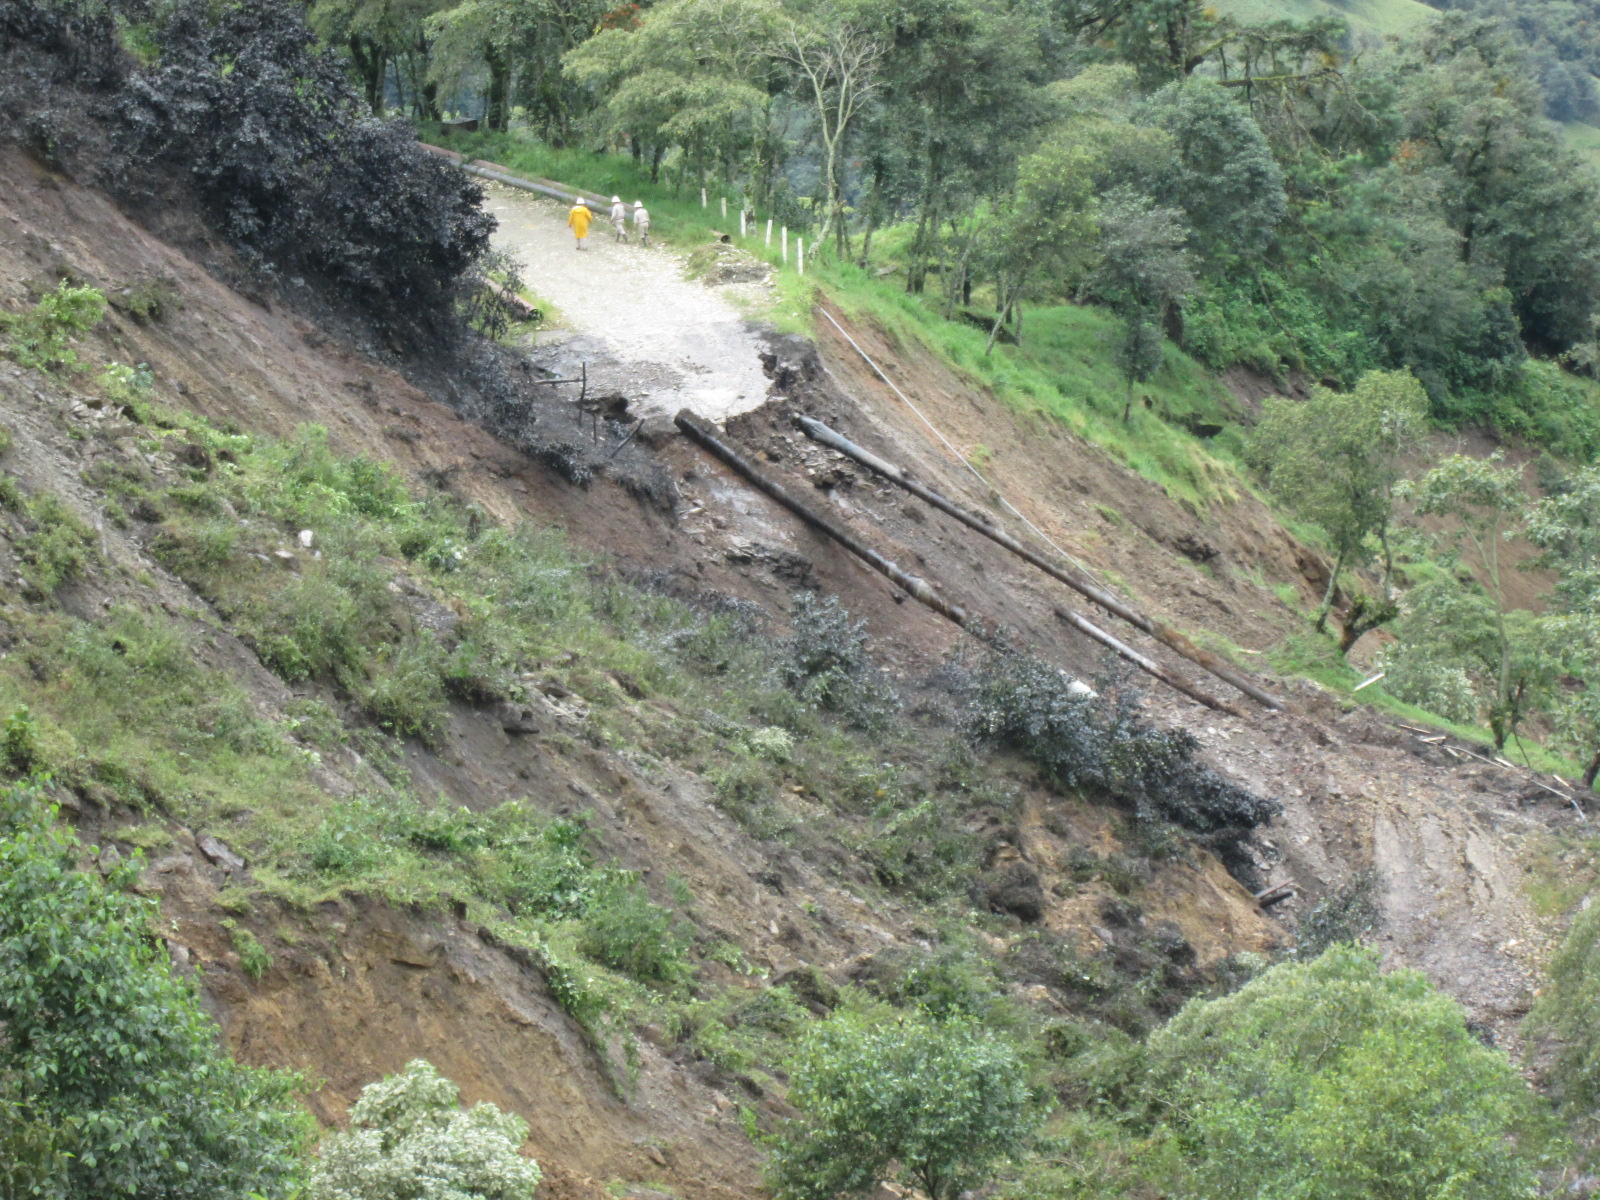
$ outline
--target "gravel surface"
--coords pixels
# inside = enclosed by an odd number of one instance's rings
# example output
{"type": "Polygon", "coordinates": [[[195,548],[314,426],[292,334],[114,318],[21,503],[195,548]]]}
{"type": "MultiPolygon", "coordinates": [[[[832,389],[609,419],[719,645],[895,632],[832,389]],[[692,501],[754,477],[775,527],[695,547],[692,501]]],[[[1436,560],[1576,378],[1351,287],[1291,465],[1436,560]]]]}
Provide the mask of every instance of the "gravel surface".
{"type": "Polygon", "coordinates": [[[624,390],[638,411],[673,414],[685,406],[706,419],[720,421],[762,405],[769,385],[758,358],[762,348],[755,330],[720,290],[683,277],[683,259],[666,248],[615,243],[609,221],[600,214],[591,227],[586,251],[576,251],[563,206],[497,185],[489,185],[486,205],[499,222],[494,245],[518,259],[531,291],[558,310],[566,328],[540,338],[541,346],[564,341],[583,358],[609,358],[622,369],[624,390]]]}

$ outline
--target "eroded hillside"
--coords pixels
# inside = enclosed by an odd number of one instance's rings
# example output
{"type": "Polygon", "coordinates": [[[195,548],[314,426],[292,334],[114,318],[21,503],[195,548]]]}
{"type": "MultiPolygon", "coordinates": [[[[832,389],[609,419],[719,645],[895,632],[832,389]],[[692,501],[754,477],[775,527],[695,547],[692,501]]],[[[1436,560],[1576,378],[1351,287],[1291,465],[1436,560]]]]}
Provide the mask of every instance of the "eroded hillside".
{"type": "MultiPolygon", "coordinates": [[[[965,705],[983,650],[655,420],[586,487],[492,436],[473,421],[470,389],[433,398],[272,298],[250,298],[220,281],[223,251],[203,266],[126,219],[108,200],[7,149],[0,161],[0,296],[14,313],[66,280],[102,289],[112,309],[78,347],[82,371],[0,368],[0,418],[10,429],[0,672],[8,712],[24,704],[60,801],[104,859],[145,851],[144,889],[161,898],[173,962],[195,975],[239,1058],[304,1070],[318,1118],[337,1123],[362,1086],[417,1056],[529,1121],[551,1195],[596,1195],[610,1183],[692,1197],[750,1193],[762,1159],[747,1133],[787,1111],[775,1065],[788,1038],[847,992],[894,1004],[936,976],[1014,1009],[1018,1025],[1140,1029],[1260,954],[1288,947],[1304,914],[1368,869],[1377,870],[1378,940],[1393,961],[1419,965],[1498,1037],[1513,1037],[1547,934],[1524,885],[1534,858],[1573,814],[1520,775],[1450,755],[1398,725],[1281,681],[1291,711],[1230,718],[1153,690],[1144,703],[1158,727],[1190,730],[1222,775],[1284,808],[1233,867],[1254,886],[1292,882],[1297,895],[1265,912],[1200,835],[1129,819],[1127,798],[1067,791],[1017,748],[974,741],[965,705]],[[868,634],[859,710],[813,693],[789,646],[796,594],[837,597],[868,634]],[[101,367],[148,365],[148,383],[108,385],[101,367]],[[407,493],[352,462],[393,467],[407,493]]],[[[1050,537],[1167,619],[1260,652],[1291,622],[1273,584],[1314,596],[1326,569],[1245,492],[1201,505],[1177,501],[1041,417],[1021,417],[909,347],[838,314],[846,329],[957,443],[986,445],[1009,494],[1050,537]]],[[[767,469],[1049,663],[1092,676],[1099,653],[1051,614],[1072,597],[1001,550],[805,441],[789,418],[816,415],[974,507],[989,501],[842,339],[770,339],[765,405],[729,422],[728,435],[767,469]]],[[[587,438],[568,404],[522,413],[548,437],[587,438]]],[[[620,368],[616,417],[631,412],[620,368]]]]}

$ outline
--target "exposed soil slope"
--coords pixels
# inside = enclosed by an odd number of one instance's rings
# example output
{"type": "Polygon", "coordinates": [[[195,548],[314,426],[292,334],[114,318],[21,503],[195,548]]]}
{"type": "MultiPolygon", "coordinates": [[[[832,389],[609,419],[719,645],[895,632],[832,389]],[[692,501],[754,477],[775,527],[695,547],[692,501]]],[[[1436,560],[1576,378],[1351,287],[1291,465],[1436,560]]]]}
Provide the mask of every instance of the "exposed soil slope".
{"type": "MultiPolygon", "coordinates": [[[[662,512],[607,478],[578,489],[283,308],[248,299],[122,216],[104,199],[7,150],[0,153],[0,298],[14,306],[67,275],[116,292],[153,278],[168,280],[177,301],[160,321],[114,311],[81,350],[87,360],[150,363],[160,401],[248,429],[285,435],[308,420],[323,424],[338,449],[393,463],[418,483],[477,503],[491,518],[563,526],[577,545],[638,573],[756,603],[782,623],[796,589],[836,592],[868,625],[875,649],[912,692],[959,643],[958,633],[654,421],[639,439],[678,482],[675,512],[662,512]]],[[[760,1160],[739,1126],[741,1105],[768,1121],[784,1111],[780,1087],[715,1066],[663,1029],[643,1031],[636,1090],[616,1086],[537,968],[462,919],[339,894],[310,909],[263,905],[250,919],[276,961],[259,981],[247,976],[220,920],[219,891],[253,876],[200,844],[231,833],[158,813],[167,832],[145,877],[177,923],[170,942],[176,962],[198,975],[235,1051],[250,1061],[301,1067],[321,1081],[312,1103],[336,1121],[363,1085],[419,1055],[431,1058],[474,1099],[491,1099],[525,1115],[557,1196],[597,1196],[606,1182],[694,1197],[750,1194],[760,1160]]],[[[1286,804],[1265,870],[1298,883],[1305,896],[1268,914],[1204,851],[1163,865],[1139,896],[1149,926],[1172,922],[1201,965],[1287,943],[1296,911],[1370,864],[1380,869],[1390,956],[1422,967],[1503,1035],[1526,1002],[1541,929],[1522,890],[1523,851],[1565,817],[1542,799],[1525,803],[1514,776],[1460,764],[1390,725],[1299,691],[1294,715],[1231,721],[1162,695],[1150,698],[1157,716],[1195,729],[1217,763],[1286,804]]],[[[773,340],[765,376],[759,334],[731,322],[732,307],[699,284],[676,280],[671,257],[597,245],[574,292],[530,261],[533,286],[564,310],[574,339],[529,350],[537,362],[605,357],[614,387],[642,412],[681,398],[731,413],[771,386],[767,404],[728,423],[732,437],[864,537],[1062,666],[1089,673],[1099,655],[1050,614],[1067,596],[998,549],[806,443],[785,420],[791,408],[812,412],[974,505],[988,502],[843,344],[773,340]],[[626,298],[627,341],[614,337],[613,307],[584,308],[589,292],[626,298]],[[674,304],[688,300],[717,327],[706,339],[674,304]]],[[[581,717],[541,711],[539,734],[511,732],[494,712],[458,705],[439,749],[405,748],[416,788],[482,810],[521,795],[549,814],[590,809],[598,844],[664,896],[668,877],[681,876],[703,921],[739,950],[755,973],[725,972],[740,987],[813,966],[838,982],[858,976],[884,948],[924,944],[931,935],[840,843],[762,843],[712,805],[704,779],[669,764],[645,769],[623,752],[584,743],[581,717]]],[[[1315,589],[1319,564],[1250,499],[1206,513],[1188,510],[1078,441],[967,387],[924,354],[855,327],[854,334],[953,437],[994,447],[996,475],[1034,520],[1091,565],[1127,578],[1139,601],[1196,630],[1215,628],[1246,648],[1267,647],[1294,619],[1262,582],[1315,589]]],[[[191,633],[196,655],[243,683],[260,712],[279,713],[295,698],[150,551],[151,529],[108,523],[88,468],[144,454],[128,422],[74,402],[75,382],[0,364],[0,416],[17,434],[7,465],[27,489],[53,488],[101,538],[100,559],[58,602],[86,622],[122,602],[162,608],[191,633]]],[[[1076,936],[1087,954],[1114,954],[1126,936],[1103,915],[1117,900],[1105,879],[1072,870],[1071,847],[1115,851],[1125,827],[1113,810],[1058,796],[1019,769],[1020,821],[992,831],[989,868],[1023,861],[1041,880],[1041,924],[1076,936]]],[[[371,765],[349,752],[323,761],[318,785],[335,796],[385,786],[371,765]]],[[[109,850],[135,814],[65,795],[86,830],[109,850]]],[[[553,214],[527,216],[547,254],[579,259],[553,214]]],[[[4,604],[17,607],[12,529],[0,529],[4,604]]],[[[1055,1012],[1073,999],[1041,982],[1027,998],[1055,1012]]],[[[150,471],[177,479],[182,465],[168,452],[143,456],[150,471]]],[[[1009,917],[986,937],[1003,949],[1024,927],[1009,917]]]]}

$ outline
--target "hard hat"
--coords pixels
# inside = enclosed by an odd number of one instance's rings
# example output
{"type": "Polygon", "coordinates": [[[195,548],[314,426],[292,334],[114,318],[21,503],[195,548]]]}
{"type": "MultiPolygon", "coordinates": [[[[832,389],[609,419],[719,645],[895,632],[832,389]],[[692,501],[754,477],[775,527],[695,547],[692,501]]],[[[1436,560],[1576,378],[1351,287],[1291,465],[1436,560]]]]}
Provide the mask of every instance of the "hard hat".
{"type": "Polygon", "coordinates": [[[636,208],[644,208],[642,201],[635,201],[634,206],[636,208]]]}
{"type": "Polygon", "coordinates": [[[621,203],[619,196],[615,195],[611,198],[611,203],[621,203]]]}

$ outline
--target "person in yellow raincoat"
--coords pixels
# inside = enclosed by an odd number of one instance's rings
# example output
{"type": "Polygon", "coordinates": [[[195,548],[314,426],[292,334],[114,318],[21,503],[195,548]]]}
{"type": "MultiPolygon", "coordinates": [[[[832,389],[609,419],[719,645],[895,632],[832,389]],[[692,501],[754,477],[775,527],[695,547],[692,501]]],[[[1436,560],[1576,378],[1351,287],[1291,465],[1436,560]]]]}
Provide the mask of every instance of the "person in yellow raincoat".
{"type": "Polygon", "coordinates": [[[575,235],[576,241],[576,248],[581,252],[585,247],[585,243],[592,215],[583,199],[578,197],[569,213],[568,223],[575,235]]]}

